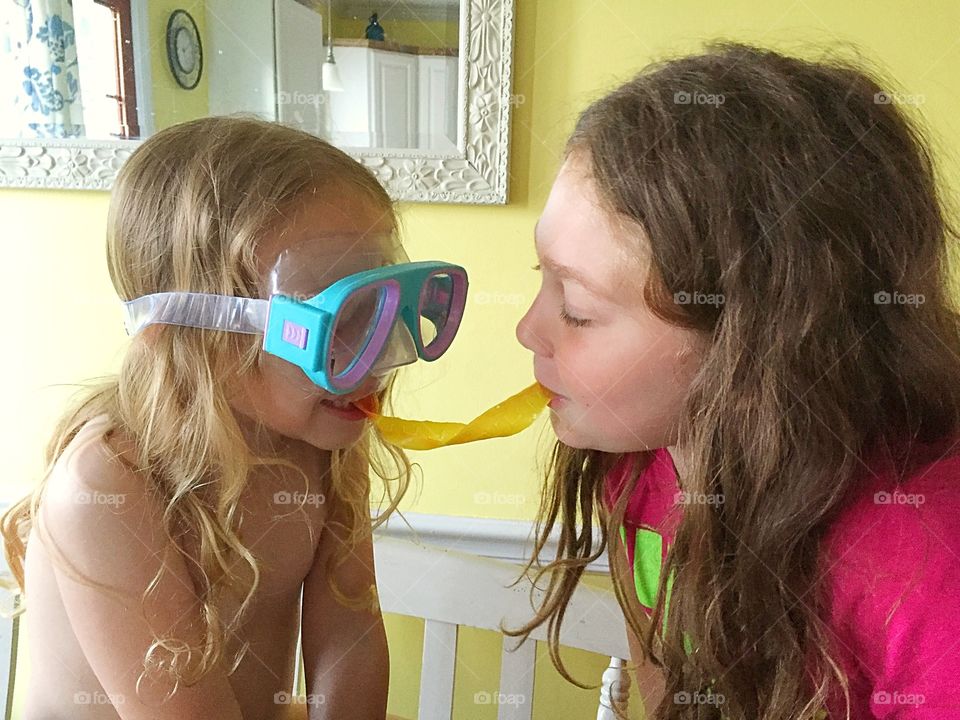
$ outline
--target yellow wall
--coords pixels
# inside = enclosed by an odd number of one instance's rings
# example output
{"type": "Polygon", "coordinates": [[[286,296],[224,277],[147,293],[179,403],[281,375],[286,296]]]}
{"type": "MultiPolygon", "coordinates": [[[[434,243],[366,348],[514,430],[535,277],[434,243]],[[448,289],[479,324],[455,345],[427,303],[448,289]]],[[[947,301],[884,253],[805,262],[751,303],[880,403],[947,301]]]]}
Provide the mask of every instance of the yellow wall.
{"type": "MultiPolygon", "coordinates": [[[[389,15],[381,15],[379,20],[385,31],[385,39],[392,42],[423,47],[459,47],[459,26],[456,22],[401,20],[390,19],[389,15]]],[[[336,38],[363,38],[370,19],[363,17],[354,18],[337,15],[335,20],[334,33],[336,38]]]]}
{"type": "MultiPolygon", "coordinates": [[[[513,339],[514,326],[536,291],[532,230],[559,162],[559,152],[580,108],[656,56],[697,48],[703,38],[723,36],[804,52],[804,42],[854,42],[889,67],[903,89],[926,98],[921,108],[937,135],[936,149],[951,180],[956,180],[958,164],[946,149],[960,142],[960,44],[955,43],[960,9],[952,0],[931,0],[923,4],[890,0],[869,4],[808,0],[801,3],[759,0],[641,2],[637,0],[518,0],[514,92],[522,102],[514,110],[510,205],[505,207],[409,206],[404,208],[408,249],[413,258],[439,257],[466,265],[472,276],[472,295],[459,340],[442,362],[411,369],[400,409],[409,416],[466,420],[532,380],[530,356],[513,339]]],[[[19,305],[7,313],[8,351],[1,361],[5,401],[0,412],[5,467],[3,492],[12,497],[28,488],[39,468],[39,453],[68,389],[52,385],[71,382],[116,368],[124,343],[121,319],[104,268],[103,241],[107,194],[94,192],[0,190],[0,207],[8,240],[7,299],[19,305]]],[[[539,431],[529,431],[520,437],[414,455],[426,479],[404,504],[408,510],[476,517],[531,519],[537,508],[539,478],[534,465],[539,431]]],[[[495,638],[478,632],[463,640],[472,669],[461,674],[456,718],[494,718],[494,708],[472,705],[472,688],[496,684],[495,638]],[[481,646],[490,657],[478,658],[481,646]]],[[[410,716],[416,708],[414,670],[418,670],[416,624],[390,618],[395,683],[390,710],[410,716]]],[[[568,690],[550,680],[549,661],[539,662],[536,718],[589,717],[595,693],[568,690]]],[[[598,679],[601,659],[579,654],[574,661],[598,679]]]]}
{"type": "MultiPolygon", "coordinates": [[[[380,14],[379,20],[385,31],[386,40],[403,44],[425,47],[459,47],[459,24],[455,22],[447,22],[436,20],[421,21],[417,20],[398,20],[391,17],[390,7],[380,14]]],[[[360,39],[365,37],[365,30],[369,23],[369,16],[339,14],[335,9],[334,14],[333,31],[334,39],[360,39]]],[[[299,0],[323,17],[325,38],[329,31],[327,23],[327,4],[321,0],[299,0]]]]}

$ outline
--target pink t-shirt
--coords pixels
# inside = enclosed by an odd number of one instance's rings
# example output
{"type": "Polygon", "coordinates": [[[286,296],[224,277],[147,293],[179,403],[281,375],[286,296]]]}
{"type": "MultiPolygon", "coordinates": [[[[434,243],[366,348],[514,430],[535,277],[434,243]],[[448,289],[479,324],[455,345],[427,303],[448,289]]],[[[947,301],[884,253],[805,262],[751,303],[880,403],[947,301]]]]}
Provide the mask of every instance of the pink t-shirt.
{"type": "MultiPolygon", "coordinates": [[[[909,455],[911,465],[898,487],[894,468],[886,453],[868,453],[855,489],[824,537],[820,557],[829,610],[828,626],[836,640],[833,650],[850,678],[851,719],[884,718],[891,720],[960,720],[960,437],[928,445],[914,444],[909,455]]],[[[673,462],[665,447],[653,451],[628,502],[622,533],[640,601],[650,615],[663,561],[682,518],[682,501],[673,462]]],[[[642,453],[625,455],[606,479],[606,501],[610,507],[642,453]]],[[[845,717],[842,693],[830,705],[830,720],[845,717]]]]}

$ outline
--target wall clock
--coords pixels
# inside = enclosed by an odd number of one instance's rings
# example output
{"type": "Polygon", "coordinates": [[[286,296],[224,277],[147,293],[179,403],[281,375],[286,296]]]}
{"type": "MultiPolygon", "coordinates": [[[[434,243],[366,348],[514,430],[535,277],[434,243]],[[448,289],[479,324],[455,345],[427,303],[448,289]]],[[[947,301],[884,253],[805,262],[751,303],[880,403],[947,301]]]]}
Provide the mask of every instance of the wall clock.
{"type": "Polygon", "coordinates": [[[193,89],[198,85],[203,68],[202,44],[197,26],[193,18],[186,10],[178,9],[171,14],[167,24],[166,37],[167,54],[170,68],[177,83],[185,89],[193,89]]]}

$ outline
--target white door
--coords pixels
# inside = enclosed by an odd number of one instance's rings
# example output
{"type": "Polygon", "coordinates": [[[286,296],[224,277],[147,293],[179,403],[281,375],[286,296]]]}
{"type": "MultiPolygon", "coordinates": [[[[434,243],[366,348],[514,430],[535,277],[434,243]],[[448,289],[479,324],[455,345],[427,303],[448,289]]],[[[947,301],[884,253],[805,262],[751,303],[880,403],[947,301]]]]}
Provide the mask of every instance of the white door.
{"type": "Polygon", "coordinates": [[[321,137],[327,137],[325,98],[322,88],[323,36],[323,20],[320,14],[293,0],[274,0],[274,19],[276,55],[277,117],[280,122],[321,137]]]}
{"type": "Polygon", "coordinates": [[[417,148],[418,71],[417,56],[394,52],[373,50],[373,104],[372,111],[374,143],[375,147],[396,148],[417,148]]]}
{"type": "Polygon", "coordinates": [[[457,147],[458,77],[458,61],[456,57],[428,56],[418,57],[419,70],[419,147],[436,151],[455,152],[457,147]]]}
{"type": "MultiPolygon", "coordinates": [[[[240,112],[251,112],[264,119],[276,120],[276,73],[273,35],[264,29],[272,26],[274,10],[271,0],[251,0],[244,4],[244,11],[239,13],[233,0],[207,0],[204,4],[206,26],[204,42],[203,72],[208,76],[208,101],[210,115],[222,115],[240,112]]],[[[160,44],[152,43],[151,52],[164,52],[162,39],[160,44]]],[[[157,38],[163,29],[150,28],[157,38]]]]}

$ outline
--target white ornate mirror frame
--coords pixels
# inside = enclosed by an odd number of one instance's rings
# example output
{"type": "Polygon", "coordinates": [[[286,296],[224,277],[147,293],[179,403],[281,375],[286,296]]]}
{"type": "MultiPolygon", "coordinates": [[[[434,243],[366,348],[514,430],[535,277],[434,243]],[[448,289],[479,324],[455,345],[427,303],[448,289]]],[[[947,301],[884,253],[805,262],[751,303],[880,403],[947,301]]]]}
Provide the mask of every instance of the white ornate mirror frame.
{"type": "MultiPolygon", "coordinates": [[[[458,124],[458,153],[450,154],[412,150],[345,150],[372,170],[395,199],[408,201],[480,204],[503,204],[507,203],[510,120],[513,97],[511,92],[514,9],[515,0],[461,0],[460,55],[460,108],[458,124]]],[[[109,190],[119,168],[141,140],[102,141],[84,140],[18,140],[0,139],[0,187],[109,190]]]]}

